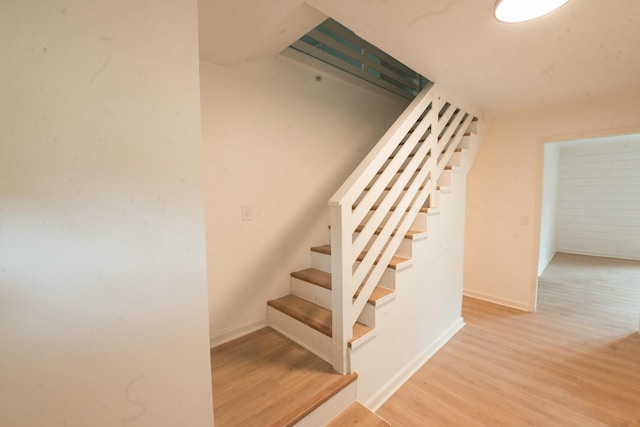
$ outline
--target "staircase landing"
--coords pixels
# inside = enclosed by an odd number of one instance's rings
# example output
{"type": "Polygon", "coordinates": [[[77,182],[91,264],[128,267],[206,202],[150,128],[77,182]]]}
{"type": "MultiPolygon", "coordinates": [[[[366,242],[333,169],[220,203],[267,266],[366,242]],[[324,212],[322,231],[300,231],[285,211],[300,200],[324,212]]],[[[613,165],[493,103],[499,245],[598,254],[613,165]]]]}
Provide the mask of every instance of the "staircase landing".
{"type": "Polygon", "coordinates": [[[358,378],[356,374],[342,376],[335,373],[330,364],[270,328],[265,328],[211,349],[211,358],[214,404],[215,427],[246,426],[292,426],[358,378]]]}

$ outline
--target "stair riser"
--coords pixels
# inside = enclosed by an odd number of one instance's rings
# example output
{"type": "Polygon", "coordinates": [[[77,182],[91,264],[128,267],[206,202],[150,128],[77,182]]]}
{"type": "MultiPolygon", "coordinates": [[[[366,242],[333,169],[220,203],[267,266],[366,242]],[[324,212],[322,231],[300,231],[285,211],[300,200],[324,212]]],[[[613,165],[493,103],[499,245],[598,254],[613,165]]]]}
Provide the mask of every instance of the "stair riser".
{"type": "MultiPolygon", "coordinates": [[[[331,271],[331,256],[329,255],[311,251],[311,267],[324,271],[329,272],[331,271]]],[[[379,283],[380,286],[391,289],[395,289],[395,270],[390,268],[386,268],[379,283]]],[[[361,263],[357,262],[356,261],[355,265],[357,266],[361,263]]]]}
{"type": "Polygon", "coordinates": [[[375,327],[375,321],[376,315],[375,310],[375,306],[370,304],[366,304],[363,310],[358,318],[358,322],[366,325],[371,327],[375,327]]]}
{"type": "MultiPolygon", "coordinates": [[[[454,167],[459,167],[461,164],[461,153],[457,152],[454,152],[451,156],[446,166],[454,167]]],[[[445,153],[444,152],[439,156],[438,160],[439,164],[441,162],[443,157],[445,153]]]]}
{"type": "Polygon", "coordinates": [[[290,292],[294,295],[327,309],[331,310],[332,298],[330,290],[291,276],[290,288],[290,292]]]}
{"type": "Polygon", "coordinates": [[[440,194],[449,194],[453,191],[452,190],[451,186],[442,186],[439,191],[440,194]]]}
{"type": "Polygon", "coordinates": [[[355,401],[357,396],[357,380],[351,383],[346,387],[334,395],[329,399],[304,418],[294,425],[297,427],[312,427],[323,426],[330,422],[335,417],[348,407],[351,403],[355,401]]]}
{"type": "Polygon", "coordinates": [[[430,208],[439,209],[440,205],[440,198],[442,191],[437,191],[430,194],[427,199],[426,205],[430,207],[430,208]]]}
{"type": "Polygon", "coordinates": [[[460,167],[462,162],[462,153],[458,152],[454,152],[449,161],[448,165],[455,167],[460,167]]]}
{"type": "Polygon", "coordinates": [[[270,327],[281,333],[290,339],[306,348],[327,362],[332,364],[331,355],[331,338],[327,336],[272,307],[268,305],[267,316],[267,322],[270,327]]]}
{"type": "Polygon", "coordinates": [[[452,171],[448,170],[444,170],[438,180],[437,185],[440,186],[450,186],[451,184],[451,177],[452,171]]]}
{"type": "MultiPolygon", "coordinates": [[[[419,212],[410,227],[410,229],[421,230],[427,230],[427,218],[428,214],[423,212],[419,212]]],[[[367,222],[375,211],[370,211],[364,216],[363,225],[367,222]]],[[[385,216],[383,223],[386,222],[391,214],[391,212],[385,216]]]]}
{"type": "MultiPolygon", "coordinates": [[[[477,133],[478,125],[478,121],[473,121],[469,126],[467,129],[467,132],[470,132],[472,135],[477,133]]],[[[464,138],[463,136],[463,141],[469,139],[469,136],[465,136],[464,138]]]]}
{"type": "MultiPolygon", "coordinates": [[[[410,157],[403,162],[403,166],[406,166],[413,157],[417,151],[421,148],[424,141],[425,140],[421,141],[417,144],[413,146],[410,157]]],[[[386,167],[390,162],[396,158],[398,153],[405,146],[398,146],[393,152],[389,159],[385,160],[384,167],[386,167]]]]}
{"type": "MultiPolygon", "coordinates": [[[[394,184],[398,179],[401,175],[403,173],[406,171],[401,172],[396,172],[391,179],[391,181],[384,186],[390,186],[394,184]]],[[[371,186],[376,182],[374,182],[369,185],[371,186]]],[[[414,175],[416,173],[415,169],[414,171],[414,175]]],[[[377,178],[379,176],[378,174],[377,178]]]]}
{"type": "Polygon", "coordinates": [[[331,273],[331,257],[328,255],[315,252],[311,251],[310,258],[310,266],[319,270],[331,273]]]}
{"type": "Polygon", "coordinates": [[[392,269],[387,268],[384,272],[379,282],[379,286],[394,290],[395,290],[396,282],[396,271],[392,269]]]}
{"type": "MultiPolygon", "coordinates": [[[[290,290],[292,294],[327,309],[331,310],[331,300],[332,296],[330,290],[315,285],[293,277],[291,279],[290,290]]],[[[359,322],[371,327],[375,327],[375,307],[371,304],[366,304],[358,320],[359,322]]]]}
{"type": "MultiPolygon", "coordinates": [[[[379,204],[385,199],[389,192],[389,191],[385,190],[383,190],[379,197],[374,204],[378,205],[379,204]]],[[[358,198],[356,201],[355,205],[358,205],[365,196],[369,190],[365,190],[358,198]]],[[[405,195],[406,191],[402,190],[400,194],[401,195],[396,198],[396,201],[405,195]]],[[[407,188],[411,183],[407,183],[403,188],[407,188]]],[[[391,187],[390,186],[390,185],[386,185],[385,188],[391,187]]],[[[395,179],[394,182],[395,184],[395,179]]]]}
{"type": "MultiPolygon", "coordinates": [[[[376,205],[380,205],[385,199],[389,193],[389,191],[383,191],[380,196],[376,201],[374,204],[376,205]]],[[[395,204],[401,200],[405,196],[406,192],[407,191],[401,191],[399,195],[394,202],[394,204],[395,204]]]]}
{"type": "MultiPolygon", "coordinates": [[[[406,257],[411,257],[412,239],[408,238],[404,238],[401,243],[397,251],[396,250],[396,255],[406,257]]],[[[370,239],[370,240],[365,247],[365,250],[369,250],[371,246],[374,243],[375,239],[370,239]]],[[[361,233],[355,233],[356,237],[361,233]]],[[[378,237],[375,234],[374,237],[378,237]]]]}

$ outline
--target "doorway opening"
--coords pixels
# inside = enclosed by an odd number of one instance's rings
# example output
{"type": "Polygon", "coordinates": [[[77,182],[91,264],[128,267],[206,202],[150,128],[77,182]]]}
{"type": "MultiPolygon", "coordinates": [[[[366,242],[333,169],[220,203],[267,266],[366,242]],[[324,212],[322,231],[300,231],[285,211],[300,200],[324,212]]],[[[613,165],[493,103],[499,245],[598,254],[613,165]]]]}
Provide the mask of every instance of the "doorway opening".
{"type": "MultiPolygon", "coordinates": [[[[541,300],[541,287],[551,294],[580,285],[581,303],[586,306],[614,305],[613,300],[626,297],[637,329],[640,310],[640,282],[633,277],[640,277],[640,134],[633,134],[545,144],[544,153],[538,274],[537,305],[553,303],[548,299],[541,300]],[[602,294],[611,296],[589,302],[588,296],[602,294]],[[626,277],[626,271],[631,271],[633,275],[626,277]]],[[[626,311],[619,307],[616,311],[626,311]]]]}

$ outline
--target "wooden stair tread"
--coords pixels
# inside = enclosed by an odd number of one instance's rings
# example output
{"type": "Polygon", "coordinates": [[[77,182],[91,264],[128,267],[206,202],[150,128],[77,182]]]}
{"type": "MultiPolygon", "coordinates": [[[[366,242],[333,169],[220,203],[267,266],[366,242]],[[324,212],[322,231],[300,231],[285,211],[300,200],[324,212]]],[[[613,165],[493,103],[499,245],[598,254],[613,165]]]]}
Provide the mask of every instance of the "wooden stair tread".
{"type": "Polygon", "coordinates": [[[274,300],[269,300],[267,304],[329,337],[332,337],[332,320],[331,311],[291,294],[274,300]]]}
{"type": "Polygon", "coordinates": [[[291,276],[304,281],[321,287],[326,289],[331,290],[331,274],[314,268],[308,268],[306,269],[291,273],[291,276]]]}
{"type": "Polygon", "coordinates": [[[293,426],[304,418],[333,396],[357,379],[357,373],[355,372],[350,374],[344,375],[338,380],[333,383],[328,387],[320,390],[316,393],[305,400],[302,401],[286,415],[273,424],[273,426],[293,426]]]}
{"type": "Polygon", "coordinates": [[[354,402],[349,406],[325,426],[328,427],[340,427],[351,426],[374,427],[390,427],[389,423],[367,408],[358,402],[354,402]]]}
{"type": "MultiPolygon", "coordinates": [[[[332,311],[290,294],[274,300],[270,300],[266,303],[272,307],[329,337],[332,337],[332,311]]],[[[353,328],[353,338],[348,342],[350,344],[373,329],[373,328],[357,322],[353,328]]]]}
{"type": "MultiPolygon", "coordinates": [[[[411,239],[415,236],[419,234],[424,233],[425,232],[421,230],[409,229],[405,234],[405,238],[407,238],[411,239]]],[[[382,227],[378,227],[374,232],[374,234],[378,235],[382,232],[382,227]]],[[[361,225],[356,228],[355,232],[360,232],[364,229],[364,225],[361,225]]],[[[397,229],[394,229],[393,233],[392,231],[392,236],[393,236],[397,233],[397,229]]]]}
{"type": "MultiPolygon", "coordinates": [[[[431,211],[437,210],[436,208],[422,207],[421,207],[419,211],[421,213],[428,213],[431,211]]],[[[373,205],[371,208],[372,211],[374,211],[378,209],[380,207],[377,205],[373,205]]],[[[395,211],[396,207],[394,206],[390,208],[389,211],[395,211]]],[[[409,210],[410,209],[405,210],[408,212],[409,210]]]]}
{"type": "Polygon", "coordinates": [[[349,346],[351,347],[354,342],[368,333],[374,329],[371,327],[358,322],[357,321],[353,328],[353,333],[352,337],[353,338],[348,341],[349,346]]]}
{"type": "MultiPolygon", "coordinates": [[[[403,173],[406,169],[407,168],[401,168],[395,173],[403,173]]],[[[380,175],[382,174],[384,170],[379,170],[376,174],[376,175],[380,175]]],[[[422,167],[418,167],[415,171],[416,172],[418,172],[422,170],[422,167]]]]}
{"type": "Polygon", "coordinates": [[[251,333],[211,349],[211,370],[214,393],[214,413],[216,426],[233,425],[291,426],[298,422],[333,396],[357,379],[357,374],[338,375],[330,364],[269,327],[251,333]],[[274,396],[278,396],[278,404],[274,406],[274,396]]]}
{"type": "MultiPolygon", "coordinates": [[[[454,150],[455,153],[459,153],[463,152],[466,148],[459,147],[454,150]]],[[[401,168],[395,173],[402,173],[406,170],[405,168],[401,168]]],[[[381,175],[384,171],[384,169],[377,171],[375,175],[381,175]]],[[[418,167],[415,171],[416,172],[422,171],[422,167],[418,167]]],[[[447,166],[446,165],[445,170],[449,170],[453,167],[451,166],[447,166]]],[[[370,188],[371,187],[367,187],[364,189],[369,190],[370,188]]],[[[459,168],[459,166],[452,166],[455,168],[459,168]]]]}
{"type": "MultiPolygon", "coordinates": [[[[369,303],[375,306],[379,300],[380,300],[395,292],[390,289],[378,286],[376,286],[368,300],[368,304],[369,303]]],[[[355,297],[358,296],[363,286],[361,285],[355,293],[355,297]]]]}
{"type": "MultiPolygon", "coordinates": [[[[416,143],[416,147],[419,145],[417,144],[421,144],[425,142],[428,136],[424,136],[424,133],[423,135],[416,143]]],[[[404,145],[405,145],[406,142],[404,140],[396,144],[400,147],[404,145]]],[[[409,131],[407,134],[407,136],[409,136],[413,134],[415,132],[413,131],[409,131]]]]}
{"type": "MultiPolygon", "coordinates": [[[[394,255],[390,261],[388,265],[389,268],[396,269],[399,264],[406,261],[410,260],[410,258],[394,255]]],[[[311,251],[328,255],[331,255],[331,244],[313,247],[312,246],[311,251]]],[[[366,255],[368,251],[364,251],[358,256],[357,261],[362,261],[366,255]]],[[[377,262],[378,258],[375,262],[377,262]]]]}
{"type": "MultiPolygon", "coordinates": [[[[415,153],[411,153],[406,156],[407,158],[411,158],[415,157],[415,153]]],[[[393,154],[388,157],[389,161],[390,160],[394,159],[396,156],[396,154],[393,154]]]]}
{"type": "MultiPolygon", "coordinates": [[[[385,187],[384,191],[391,191],[392,187],[393,186],[387,186],[389,187],[385,187]]],[[[408,185],[404,187],[402,191],[408,191],[410,186],[409,187],[408,185]]],[[[364,191],[370,191],[372,187],[365,187],[364,191]]],[[[424,186],[420,186],[419,189],[420,190],[424,189],[424,186]]]]}
{"type": "MultiPolygon", "coordinates": [[[[291,276],[304,281],[329,290],[332,290],[331,281],[331,274],[314,268],[308,268],[306,269],[291,273],[291,276]]],[[[376,286],[372,294],[368,299],[369,304],[376,305],[379,300],[394,292],[393,290],[386,288],[376,286]]],[[[358,297],[361,287],[355,293],[354,297],[358,297]]]]}
{"type": "MultiPolygon", "coordinates": [[[[467,131],[462,135],[466,137],[471,135],[471,133],[467,131]]],[[[459,134],[455,133],[451,135],[450,139],[452,140],[459,134]]],[[[439,141],[442,138],[438,138],[439,141]]]]}

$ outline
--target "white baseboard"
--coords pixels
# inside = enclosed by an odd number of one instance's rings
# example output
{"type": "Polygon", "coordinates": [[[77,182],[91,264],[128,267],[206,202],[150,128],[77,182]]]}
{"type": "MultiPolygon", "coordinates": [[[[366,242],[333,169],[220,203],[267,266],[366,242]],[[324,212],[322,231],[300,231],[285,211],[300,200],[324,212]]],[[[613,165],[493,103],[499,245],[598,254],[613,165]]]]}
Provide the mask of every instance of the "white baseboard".
{"type": "Polygon", "coordinates": [[[596,252],[588,251],[581,251],[569,249],[558,249],[557,252],[562,253],[572,254],[606,258],[619,259],[623,260],[640,261],[640,258],[631,256],[625,256],[617,254],[600,253],[596,252]]]}
{"type": "Polygon", "coordinates": [[[543,262],[541,268],[539,268],[538,275],[539,278],[549,264],[550,262],[556,254],[557,252],[554,250],[543,262]]]}
{"type": "Polygon", "coordinates": [[[381,387],[380,390],[373,395],[363,405],[375,412],[414,374],[465,325],[463,317],[461,317],[446,331],[443,334],[411,361],[397,374],[381,387]]]}
{"type": "Polygon", "coordinates": [[[532,311],[529,304],[521,302],[503,298],[468,289],[463,289],[463,295],[469,297],[504,306],[524,311],[532,311]]]}
{"type": "Polygon", "coordinates": [[[227,342],[245,335],[267,326],[266,318],[262,318],[257,320],[243,326],[235,328],[231,328],[221,331],[215,333],[210,335],[210,347],[212,348],[218,346],[227,342]]]}

